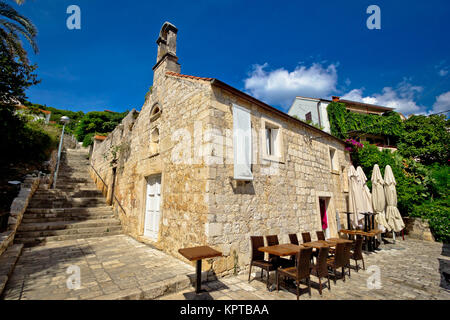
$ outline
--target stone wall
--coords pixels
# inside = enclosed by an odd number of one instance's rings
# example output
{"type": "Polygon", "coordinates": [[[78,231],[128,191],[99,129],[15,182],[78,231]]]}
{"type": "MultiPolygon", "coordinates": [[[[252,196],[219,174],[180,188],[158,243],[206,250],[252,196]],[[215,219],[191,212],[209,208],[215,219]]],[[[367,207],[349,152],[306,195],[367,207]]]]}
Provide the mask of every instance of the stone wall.
{"type": "Polygon", "coordinates": [[[13,241],[17,230],[22,220],[24,214],[28,206],[29,201],[38,187],[40,181],[40,177],[34,177],[28,174],[24,181],[21,185],[21,188],[18,195],[13,201],[10,208],[10,215],[8,221],[8,230],[0,234],[0,255],[4,252],[13,241]]]}
{"type": "Polygon", "coordinates": [[[423,220],[419,218],[408,217],[404,217],[405,229],[405,235],[412,239],[416,239],[428,241],[435,241],[434,237],[431,232],[428,222],[423,220]]]}

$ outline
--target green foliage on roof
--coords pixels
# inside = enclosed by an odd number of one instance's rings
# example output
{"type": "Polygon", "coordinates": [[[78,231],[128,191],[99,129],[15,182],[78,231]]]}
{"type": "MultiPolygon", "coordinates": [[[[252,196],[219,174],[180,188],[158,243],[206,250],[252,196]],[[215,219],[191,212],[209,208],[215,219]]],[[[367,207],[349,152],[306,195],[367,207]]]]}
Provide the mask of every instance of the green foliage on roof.
{"type": "Polygon", "coordinates": [[[348,111],[346,108],[344,103],[338,102],[332,102],[328,105],[327,109],[331,130],[331,134],[339,138],[344,139],[349,138],[352,131],[371,134],[388,136],[393,143],[397,142],[403,134],[404,129],[404,125],[398,113],[391,111],[386,112],[382,116],[370,114],[362,114],[348,111]]]}

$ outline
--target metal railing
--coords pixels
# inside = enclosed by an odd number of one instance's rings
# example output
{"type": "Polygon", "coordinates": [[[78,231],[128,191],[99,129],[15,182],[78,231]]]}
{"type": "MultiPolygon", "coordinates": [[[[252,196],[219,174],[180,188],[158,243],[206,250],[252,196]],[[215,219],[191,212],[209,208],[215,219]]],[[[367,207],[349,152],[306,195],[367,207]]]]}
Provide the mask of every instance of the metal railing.
{"type": "MultiPolygon", "coordinates": [[[[105,188],[106,186],[106,192],[108,192],[109,187],[97,171],[93,166],[91,163],[90,166],[93,170],[96,175],[100,180],[104,186],[105,188]]],[[[126,216],[127,214],[125,210],[120,203],[116,196],[113,193],[113,197],[112,202],[114,202],[115,201],[121,209],[126,216]]]]}

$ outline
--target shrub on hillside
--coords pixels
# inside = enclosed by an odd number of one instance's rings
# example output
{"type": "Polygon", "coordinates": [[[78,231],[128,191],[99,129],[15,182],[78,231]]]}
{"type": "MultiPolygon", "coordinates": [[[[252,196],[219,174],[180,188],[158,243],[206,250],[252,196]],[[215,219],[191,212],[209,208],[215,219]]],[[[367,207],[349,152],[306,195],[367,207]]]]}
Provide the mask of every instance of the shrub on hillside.
{"type": "Polygon", "coordinates": [[[14,108],[7,106],[0,106],[0,134],[2,138],[0,143],[0,147],[5,151],[5,155],[1,157],[1,162],[5,163],[17,161],[42,161],[48,159],[52,149],[56,147],[58,140],[58,135],[54,132],[50,134],[45,130],[45,126],[42,122],[36,121],[27,121],[21,116],[14,114],[14,108]]]}

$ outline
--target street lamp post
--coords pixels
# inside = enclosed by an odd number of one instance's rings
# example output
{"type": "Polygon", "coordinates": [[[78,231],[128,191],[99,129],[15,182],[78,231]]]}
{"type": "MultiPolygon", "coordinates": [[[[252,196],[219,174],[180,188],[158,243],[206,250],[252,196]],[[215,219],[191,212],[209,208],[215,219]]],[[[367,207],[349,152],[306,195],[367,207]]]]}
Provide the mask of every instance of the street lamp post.
{"type": "Polygon", "coordinates": [[[63,116],[62,118],[61,116],[60,122],[63,123],[63,127],[60,140],[58,152],[56,168],[54,173],[53,188],[54,190],[56,187],[56,185],[57,177],[59,169],[61,154],[63,142],[64,133],[66,124],[67,124],[71,121],[70,120],[67,116],[63,116]]]}

